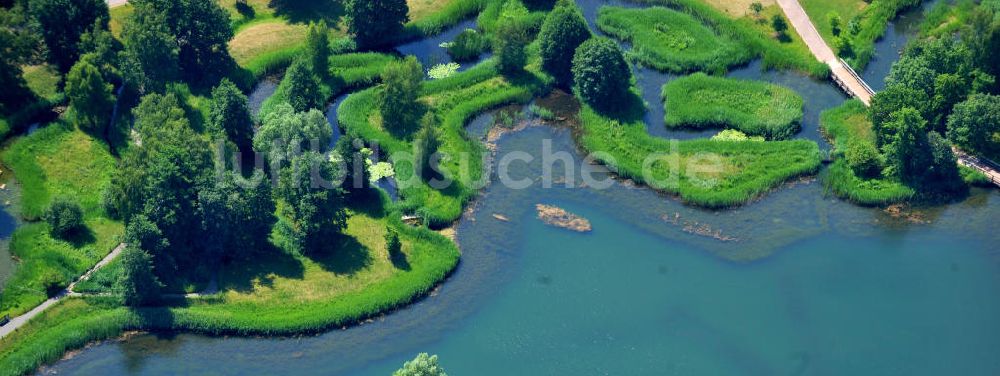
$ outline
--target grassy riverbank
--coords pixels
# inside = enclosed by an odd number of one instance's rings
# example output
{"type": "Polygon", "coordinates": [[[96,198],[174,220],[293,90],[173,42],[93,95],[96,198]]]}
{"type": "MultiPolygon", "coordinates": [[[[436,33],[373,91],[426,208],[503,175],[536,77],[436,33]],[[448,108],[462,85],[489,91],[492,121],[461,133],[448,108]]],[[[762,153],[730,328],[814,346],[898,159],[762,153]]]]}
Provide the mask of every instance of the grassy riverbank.
{"type": "Polygon", "coordinates": [[[852,99],[837,107],[823,112],[820,121],[822,130],[833,143],[835,147],[834,156],[835,160],[823,177],[824,183],[828,190],[839,197],[863,205],[883,205],[906,201],[915,196],[916,192],[912,189],[895,180],[882,177],[872,178],[864,178],[857,176],[844,157],[844,151],[851,142],[874,142],[874,134],[871,127],[871,123],[866,116],[867,109],[862,102],[852,99]]]}
{"type": "Polygon", "coordinates": [[[108,183],[116,162],[105,144],[78,130],[70,123],[59,120],[17,140],[0,155],[5,165],[11,168],[21,187],[20,214],[28,222],[14,232],[10,245],[11,252],[20,260],[13,276],[5,282],[0,309],[0,316],[7,314],[15,316],[32,309],[96,263],[114,248],[122,231],[122,223],[106,218],[100,204],[100,193],[108,183]],[[73,197],[82,205],[87,231],[68,240],[55,239],[50,235],[48,225],[40,220],[52,199],[61,196],[73,197]]]}
{"type": "Polygon", "coordinates": [[[30,372],[42,364],[59,359],[65,351],[80,347],[91,341],[115,337],[128,330],[170,330],[210,334],[267,335],[288,335],[317,332],[353,323],[406,304],[428,292],[452,270],[458,262],[459,252],[452,240],[426,229],[409,227],[399,222],[399,212],[391,211],[385,197],[380,200],[356,200],[370,205],[352,207],[345,235],[335,240],[344,245],[335,255],[308,257],[276,253],[251,262],[229,266],[220,275],[221,294],[199,299],[188,299],[161,307],[129,309],[101,298],[68,299],[32,321],[25,327],[0,341],[0,375],[18,375],[30,372]],[[384,232],[387,225],[397,230],[403,243],[401,254],[390,255],[385,246],[384,232]]]}
{"type": "Polygon", "coordinates": [[[665,122],[668,127],[684,127],[700,129],[718,127],[732,128],[753,136],[763,136],[769,139],[786,139],[797,133],[800,128],[799,123],[803,115],[803,99],[792,90],[777,85],[761,82],[708,76],[702,73],[692,75],[674,80],[664,86],[662,94],[666,108],[665,122]]]}

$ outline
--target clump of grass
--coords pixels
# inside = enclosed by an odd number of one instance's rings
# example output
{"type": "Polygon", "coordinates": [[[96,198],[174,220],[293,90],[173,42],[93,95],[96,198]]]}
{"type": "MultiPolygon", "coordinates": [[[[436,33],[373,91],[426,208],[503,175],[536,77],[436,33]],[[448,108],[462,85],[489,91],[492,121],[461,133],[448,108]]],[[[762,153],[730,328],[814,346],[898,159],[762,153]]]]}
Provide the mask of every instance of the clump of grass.
{"type": "Polygon", "coordinates": [[[803,114],[803,99],[793,90],[769,83],[708,76],[702,73],[696,74],[674,80],[664,85],[662,94],[666,110],[665,121],[667,127],[686,127],[700,129],[718,127],[732,128],[752,136],[762,136],[768,139],[787,139],[798,132],[803,114]]]}
{"type": "Polygon", "coordinates": [[[641,63],[659,70],[680,73],[701,70],[724,72],[728,67],[748,62],[753,56],[750,50],[729,38],[715,34],[713,30],[687,14],[661,7],[638,9],[605,6],[600,9],[598,20],[598,28],[607,33],[632,44],[631,55],[641,63]]]}
{"type": "Polygon", "coordinates": [[[489,39],[485,36],[474,29],[466,29],[459,34],[452,42],[447,42],[445,46],[449,55],[456,61],[463,62],[472,61],[476,59],[490,47],[489,39]]]}
{"type": "Polygon", "coordinates": [[[528,109],[530,113],[536,117],[546,121],[551,121],[556,120],[557,117],[553,111],[547,108],[539,106],[535,104],[531,104],[528,109]]]}

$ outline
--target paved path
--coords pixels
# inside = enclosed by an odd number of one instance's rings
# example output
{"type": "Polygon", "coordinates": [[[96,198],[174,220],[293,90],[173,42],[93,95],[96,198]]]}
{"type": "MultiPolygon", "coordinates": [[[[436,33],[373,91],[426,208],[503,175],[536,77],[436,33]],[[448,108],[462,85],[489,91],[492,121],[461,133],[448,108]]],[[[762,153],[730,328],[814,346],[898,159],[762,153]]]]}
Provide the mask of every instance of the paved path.
{"type": "Polygon", "coordinates": [[[866,83],[849,67],[840,60],[822,37],[809,17],[801,6],[798,0],[777,0],[777,2],[787,16],[795,30],[802,38],[816,58],[830,66],[832,76],[839,86],[851,95],[856,97],[867,105],[870,105],[871,98],[874,93],[866,83]]]}
{"type": "Polygon", "coordinates": [[[956,149],[954,151],[959,164],[976,170],[987,176],[994,185],[1000,186],[1000,167],[993,163],[965,153],[956,149]]]}
{"type": "Polygon", "coordinates": [[[107,0],[108,7],[111,8],[118,6],[123,5],[128,2],[126,1],[128,0],[107,0]]]}
{"type": "Polygon", "coordinates": [[[105,266],[118,256],[125,249],[125,244],[122,243],[79,278],[71,283],[67,288],[44,302],[30,311],[14,318],[8,323],[0,327],[0,338],[5,337],[24,325],[33,318],[40,314],[58,302],[58,301],[67,296],[79,296],[80,294],[73,292],[74,286],[80,281],[90,277],[93,272],[105,266]]]}

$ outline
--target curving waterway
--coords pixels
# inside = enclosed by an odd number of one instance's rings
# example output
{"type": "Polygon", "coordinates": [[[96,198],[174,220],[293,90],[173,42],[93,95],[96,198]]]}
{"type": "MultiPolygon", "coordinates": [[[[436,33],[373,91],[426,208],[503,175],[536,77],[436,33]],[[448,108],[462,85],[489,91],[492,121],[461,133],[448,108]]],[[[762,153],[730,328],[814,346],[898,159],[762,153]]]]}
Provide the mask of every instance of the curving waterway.
{"type": "MultiPolygon", "coordinates": [[[[860,208],[826,195],[821,184],[813,179],[791,183],[755,202],[732,210],[710,211],[684,206],[674,199],[624,182],[611,181],[603,167],[575,163],[570,176],[562,163],[555,163],[556,181],[582,182],[584,174],[597,182],[611,182],[607,189],[541,186],[544,154],[572,156],[581,161],[569,127],[529,121],[527,129],[501,137],[498,152],[523,151],[535,159],[510,165],[511,177],[535,182],[524,190],[491,183],[457,227],[463,258],[456,272],[431,297],[367,324],[314,336],[290,338],[218,338],[184,334],[150,334],[95,345],[41,372],[78,375],[171,374],[310,374],[387,375],[418,352],[437,353],[450,375],[616,374],[637,375],[857,375],[994,375],[1000,373],[1000,271],[1000,234],[993,229],[1000,209],[999,191],[974,190],[967,200],[947,206],[917,208],[902,218],[878,209],[860,208]],[[584,235],[546,226],[535,218],[534,204],[555,204],[590,219],[595,231],[584,235]],[[510,223],[494,219],[494,213],[511,219],[510,223]]],[[[833,86],[790,73],[764,72],[753,64],[729,75],[776,82],[796,89],[807,101],[801,137],[823,142],[817,130],[819,111],[841,104],[845,97],[833,86]]],[[[680,137],[663,129],[658,87],[671,77],[639,68],[637,78],[651,109],[646,121],[652,135],[680,137]]],[[[494,120],[491,113],[470,121],[470,133],[483,136],[494,120]]],[[[879,63],[896,58],[898,49],[879,46],[879,63]]],[[[580,1],[590,17],[598,1],[580,1]]],[[[537,102],[543,106],[561,102],[551,98],[537,102]]]]}

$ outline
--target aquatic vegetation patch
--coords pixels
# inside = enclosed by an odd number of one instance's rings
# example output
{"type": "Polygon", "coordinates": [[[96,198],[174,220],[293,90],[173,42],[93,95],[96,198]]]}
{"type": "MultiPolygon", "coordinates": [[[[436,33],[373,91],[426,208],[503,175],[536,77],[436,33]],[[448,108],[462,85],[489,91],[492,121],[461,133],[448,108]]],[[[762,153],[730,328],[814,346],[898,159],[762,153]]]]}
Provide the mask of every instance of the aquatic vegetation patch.
{"type": "Polygon", "coordinates": [[[455,74],[460,68],[460,64],[452,62],[453,63],[441,64],[436,65],[428,70],[428,76],[432,79],[440,79],[449,77],[455,74]]]}
{"type": "Polygon", "coordinates": [[[692,75],[674,80],[664,85],[662,93],[666,112],[665,119],[666,126],[672,128],[693,128],[700,129],[718,127],[735,129],[751,136],[762,136],[768,139],[788,139],[799,131],[803,112],[803,99],[792,90],[778,85],[763,82],[708,76],[702,73],[692,75]]]}
{"type": "Polygon", "coordinates": [[[601,7],[598,19],[598,27],[604,32],[632,44],[631,55],[641,63],[659,70],[679,73],[701,70],[720,72],[725,71],[728,67],[748,62],[753,56],[752,51],[733,40],[716,32],[690,15],[662,7],[639,9],[616,7],[601,7]]]}
{"type": "Polygon", "coordinates": [[[615,114],[602,113],[584,105],[580,113],[581,133],[579,140],[583,148],[592,153],[621,177],[641,182],[657,190],[677,195],[688,203],[709,208],[731,207],[751,201],[790,179],[815,173],[820,168],[820,154],[816,142],[804,140],[754,142],[701,139],[680,141],[653,137],[648,134],[641,119],[644,109],[641,99],[634,94],[627,109],[615,114]]]}
{"type": "MultiPolygon", "coordinates": [[[[452,222],[460,216],[464,205],[476,195],[485,182],[483,159],[486,151],[481,143],[466,135],[464,128],[466,121],[487,110],[514,103],[526,103],[546,89],[548,85],[533,73],[528,73],[516,80],[505,78],[498,73],[494,62],[490,60],[468,70],[443,79],[423,82],[420,101],[426,104],[438,115],[441,146],[439,150],[445,156],[440,163],[440,167],[446,176],[454,181],[445,189],[435,189],[422,180],[416,177],[413,164],[402,160],[392,160],[398,182],[410,182],[400,186],[401,200],[398,204],[405,212],[419,214],[429,225],[438,226],[452,222]]],[[[378,113],[377,100],[378,93],[377,88],[352,94],[342,104],[338,112],[339,122],[348,135],[377,143],[386,155],[409,153],[414,149],[412,140],[401,139],[384,130],[378,113]]]]}

